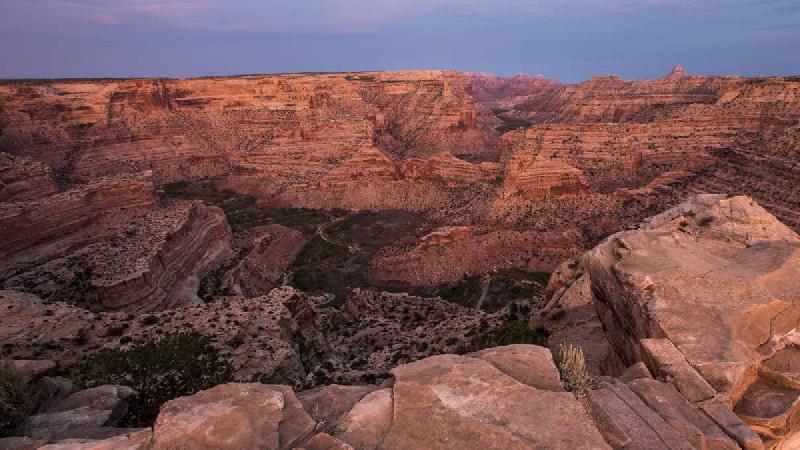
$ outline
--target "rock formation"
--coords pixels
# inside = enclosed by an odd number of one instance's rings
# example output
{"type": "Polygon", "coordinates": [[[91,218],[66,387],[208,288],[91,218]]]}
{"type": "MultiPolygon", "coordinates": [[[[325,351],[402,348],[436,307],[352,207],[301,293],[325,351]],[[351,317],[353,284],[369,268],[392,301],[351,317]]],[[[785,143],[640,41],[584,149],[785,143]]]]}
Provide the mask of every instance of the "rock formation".
{"type": "Polygon", "coordinates": [[[496,328],[505,321],[506,309],[490,314],[466,308],[438,299],[428,299],[399,294],[381,294],[358,290],[353,292],[334,309],[324,296],[313,296],[288,287],[273,290],[265,295],[247,299],[232,297],[225,300],[136,316],[125,313],[93,313],[85,309],[61,303],[47,303],[32,295],[10,290],[0,291],[0,305],[5,315],[0,324],[0,340],[6,353],[17,359],[49,358],[67,367],[87,353],[102,348],[128,348],[132,343],[152,340],[167,334],[191,330],[216,338],[213,343],[233,366],[235,379],[245,381],[253,379],[310,387],[332,381],[347,383],[381,380],[396,365],[442,352],[454,352],[465,343],[458,337],[478,335],[479,330],[496,328]]]}
{"type": "Polygon", "coordinates": [[[423,237],[418,244],[409,249],[388,249],[376,255],[371,264],[369,274],[376,282],[391,286],[429,286],[441,283],[458,281],[465,276],[483,274],[497,270],[516,267],[531,271],[544,271],[558,263],[554,262],[566,258],[576,250],[572,243],[574,237],[568,232],[543,232],[506,230],[480,233],[470,228],[444,228],[423,237]]]}
{"type": "Polygon", "coordinates": [[[36,386],[37,396],[21,436],[0,446],[67,448],[239,448],[251,445],[267,448],[660,448],[782,449],[800,446],[800,381],[796,330],[800,323],[800,201],[799,80],[795,77],[747,78],[690,76],[679,66],[665,77],[635,82],[608,75],[570,86],[526,75],[509,78],[445,71],[296,74],[188,79],[9,81],[0,83],[0,353],[23,383],[36,386]],[[118,420],[131,393],[114,383],[84,391],[60,376],[82,357],[102,349],[124,349],[187,330],[204,335],[241,384],[226,384],[166,403],[153,429],[118,429],[118,420]],[[496,274],[553,271],[544,298],[526,287],[486,312],[480,308],[496,274]],[[590,378],[569,370],[561,344],[580,347],[590,378]],[[516,339],[540,343],[547,330],[549,347],[515,346],[474,350],[516,339]],[[465,307],[475,289],[481,290],[479,303],[465,307]]]}
{"type": "MultiPolygon", "coordinates": [[[[797,97],[800,84],[795,78],[692,77],[678,67],[665,78],[628,82],[616,77],[598,77],[573,86],[523,75],[509,78],[441,71],[304,74],[186,79],[80,81],[7,82],[0,85],[0,150],[16,157],[32,158],[12,173],[53,173],[43,178],[43,193],[52,194],[51,177],[64,190],[105,177],[151,170],[155,189],[171,182],[214,178],[218,187],[257,197],[260,206],[362,209],[404,209],[426,214],[432,227],[478,225],[494,230],[567,229],[579,223],[572,254],[564,255],[547,241],[536,252],[544,255],[550,271],[565,257],[573,257],[609,234],[637,223],[644,217],[677,204],[691,194],[709,192],[748,194],[790,226],[798,227],[797,168],[797,97]],[[686,174],[662,185],[666,173],[686,174]],[[554,210],[567,213],[558,220],[545,216],[554,210]]],[[[15,192],[26,186],[7,174],[15,192]]]]}
{"type": "Polygon", "coordinates": [[[68,366],[88,352],[107,346],[126,348],[134,341],[152,340],[159,336],[191,329],[206,335],[216,335],[216,345],[226,353],[235,371],[236,379],[246,380],[256,375],[278,382],[298,383],[308,375],[303,361],[317,361],[327,352],[327,345],[319,330],[317,314],[305,312],[305,303],[310,301],[305,296],[299,297],[290,289],[282,291],[277,289],[267,296],[212,305],[203,304],[180,309],[181,315],[176,315],[173,311],[147,315],[147,320],[123,313],[94,314],[84,309],[60,303],[48,304],[33,296],[12,291],[0,291],[0,301],[7,314],[0,328],[0,336],[13,356],[40,354],[68,366]],[[305,351],[302,357],[298,353],[299,347],[305,351]],[[71,345],[55,344],[72,341],[71,345]]]}
{"type": "Polygon", "coordinates": [[[560,84],[558,81],[547,79],[540,75],[534,77],[524,74],[519,74],[509,77],[499,77],[495,75],[486,73],[471,74],[470,92],[473,98],[481,102],[502,101],[507,101],[535,94],[542,91],[558,86],[560,84]]]}
{"type": "Polygon", "coordinates": [[[554,197],[573,196],[590,193],[588,182],[581,171],[563,162],[539,157],[533,158],[520,152],[509,161],[505,178],[502,196],[507,197],[519,196],[528,199],[545,199],[554,197]]]}
{"type": "Polygon", "coordinates": [[[5,281],[5,287],[28,290],[52,301],[68,301],[99,310],[149,311],[193,304],[200,301],[197,295],[200,280],[232,255],[230,230],[222,210],[198,203],[184,202],[165,208],[157,209],[135,219],[111,239],[86,246],[40,265],[17,272],[5,281]]]}
{"type": "Polygon", "coordinates": [[[296,230],[276,224],[262,227],[253,228],[239,237],[239,241],[244,241],[242,246],[247,253],[236,265],[225,274],[222,282],[226,289],[235,294],[250,297],[261,295],[266,293],[283,282],[288,269],[307,242],[302,233],[296,230]]]}
{"type": "Polygon", "coordinates": [[[132,218],[155,207],[152,180],[148,172],[115,177],[101,178],[84,185],[78,185],[67,191],[26,201],[0,203],[0,225],[6,235],[0,243],[0,274],[9,274],[16,265],[49,259],[77,246],[113,236],[123,228],[132,218]]]}
{"type": "MultiPolygon", "coordinates": [[[[280,448],[382,448],[389,449],[422,446],[430,448],[508,448],[610,449],[580,404],[560,384],[556,368],[547,349],[534,346],[519,345],[499,348],[466,356],[440,355],[393,369],[394,384],[378,390],[353,386],[327,391],[332,403],[322,403],[319,393],[295,393],[287,386],[255,384],[226,384],[169,402],[163,406],[153,427],[104,440],[83,440],[83,444],[98,448],[113,446],[119,448],[162,449],[188,446],[199,449],[280,448]],[[342,405],[337,413],[328,408],[338,401],[342,405]]],[[[48,448],[70,448],[69,441],[48,448]]]]}
{"type": "Polygon", "coordinates": [[[58,190],[52,171],[49,166],[33,159],[4,153],[0,153],[0,202],[31,200],[40,197],[55,194],[58,190]]]}
{"type": "MultiPolygon", "coordinates": [[[[600,358],[599,350],[610,350],[598,370],[617,375],[622,368],[643,361],[654,375],[670,382],[680,395],[720,425],[735,418],[729,408],[761,435],[767,445],[790,449],[797,438],[794,423],[799,392],[794,383],[795,336],[798,320],[794,311],[800,296],[798,278],[800,267],[800,237],[747,197],[701,195],[644,222],[638,229],[617,233],[587,253],[574,265],[573,274],[559,277],[552,282],[550,304],[568,311],[593,305],[597,316],[587,312],[583,320],[601,324],[611,348],[592,350],[594,361],[600,358]]],[[[565,341],[587,342],[597,338],[587,333],[570,336],[560,332],[565,341]]],[[[732,435],[743,446],[750,448],[753,434],[732,435]]]]}

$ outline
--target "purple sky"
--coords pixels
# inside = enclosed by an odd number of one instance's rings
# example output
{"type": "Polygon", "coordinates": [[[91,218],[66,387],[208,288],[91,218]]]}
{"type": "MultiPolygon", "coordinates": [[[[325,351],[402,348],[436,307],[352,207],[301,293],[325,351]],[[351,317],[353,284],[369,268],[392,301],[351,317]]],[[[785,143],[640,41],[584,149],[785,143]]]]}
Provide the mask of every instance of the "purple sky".
{"type": "Polygon", "coordinates": [[[618,74],[630,79],[659,76],[680,63],[692,74],[800,75],[800,0],[297,0],[0,0],[0,78],[167,76],[171,77],[278,72],[380,70],[434,68],[501,73],[538,73],[567,82],[578,82],[596,74],[618,74]]]}

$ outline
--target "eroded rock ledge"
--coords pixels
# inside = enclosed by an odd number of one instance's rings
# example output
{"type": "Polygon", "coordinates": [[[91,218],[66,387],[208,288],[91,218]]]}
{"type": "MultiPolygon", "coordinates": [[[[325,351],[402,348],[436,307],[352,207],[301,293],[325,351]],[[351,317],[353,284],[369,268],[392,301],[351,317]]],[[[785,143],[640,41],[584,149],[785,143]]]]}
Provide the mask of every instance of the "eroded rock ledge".
{"type": "Polygon", "coordinates": [[[800,439],[797,423],[800,404],[798,329],[800,318],[800,237],[749,198],[718,195],[699,195],[672,209],[647,220],[639,228],[614,234],[574,263],[564,265],[551,280],[543,322],[554,331],[550,343],[569,342],[585,346],[595,374],[622,375],[624,368],[643,363],[654,376],[670,383],[695,409],[701,410],[745,448],[761,448],[761,442],[750,429],[759,434],[768,448],[795,448],[800,439]],[[597,339],[601,328],[608,343],[597,339]]]}
{"type": "Polygon", "coordinates": [[[230,230],[222,210],[196,202],[180,202],[168,207],[155,209],[133,220],[113,238],[83,247],[69,254],[19,272],[5,281],[5,288],[29,290],[51,301],[67,301],[73,299],[82,305],[94,310],[150,311],[198,303],[197,291],[200,279],[232,255],[230,230]]]}

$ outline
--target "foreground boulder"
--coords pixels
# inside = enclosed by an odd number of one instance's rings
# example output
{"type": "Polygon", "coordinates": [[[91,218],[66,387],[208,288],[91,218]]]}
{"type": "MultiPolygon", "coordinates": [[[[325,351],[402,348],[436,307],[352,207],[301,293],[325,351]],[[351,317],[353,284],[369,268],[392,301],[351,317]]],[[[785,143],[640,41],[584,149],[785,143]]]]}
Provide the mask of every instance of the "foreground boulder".
{"type": "Polygon", "coordinates": [[[270,386],[258,384],[227,384],[171,401],[164,405],[154,426],[153,442],[154,448],[234,449],[251,448],[291,448],[300,440],[309,436],[314,429],[316,424],[304,410],[290,388],[283,386],[270,386]]]}
{"type": "Polygon", "coordinates": [[[85,438],[115,436],[126,431],[114,428],[126,413],[128,409],[127,400],[136,393],[133,389],[123,386],[105,385],[76,392],[57,402],[53,405],[43,405],[39,407],[38,413],[29,417],[25,425],[25,434],[35,439],[85,438]]]}
{"type": "Polygon", "coordinates": [[[621,368],[643,361],[656,378],[669,382],[683,398],[710,417],[744,448],[760,448],[761,443],[740,418],[762,437],[767,447],[792,448],[800,437],[800,370],[797,330],[800,314],[800,237],[747,197],[728,197],[720,195],[699,195],[676,207],[644,222],[639,228],[615,234],[584,255],[571,276],[550,287],[549,309],[557,305],[592,304],[596,311],[595,321],[601,322],[611,349],[600,369],[611,375],[620,375],[621,368]]]}
{"type": "MultiPolygon", "coordinates": [[[[600,434],[573,395],[562,388],[542,388],[526,384],[526,379],[519,380],[488,361],[477,358],[452,355],[441,355],[393,369],[396,380],[393,391],[394,407],[393,423],[381,443],[381,448],[540,448],[593,449],[608,448],[600,434]]],[[[545,348],[527,350],[550,353],[545,348]]],[[[555,370],[551,360],[553,375],[555,370]]]]}

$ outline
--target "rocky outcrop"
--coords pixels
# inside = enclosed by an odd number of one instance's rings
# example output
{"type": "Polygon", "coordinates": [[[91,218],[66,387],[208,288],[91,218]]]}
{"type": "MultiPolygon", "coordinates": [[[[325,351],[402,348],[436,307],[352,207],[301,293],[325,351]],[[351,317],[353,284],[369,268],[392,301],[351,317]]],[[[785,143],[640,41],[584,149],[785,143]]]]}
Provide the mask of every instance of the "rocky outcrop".
{"type": "Polygon", "coordinates": [[[406,179],[427,181],[437,185],[442,185],[446,187],[455,187],[472,183],[492,181],[495,177],[499,176],[499,169],[490,163],[473,164],[455,157],[448,153],[444,153],[423,160],[414,158],[405,160],[400,164],[399,170],[401,175],[406,179]]]}
{"type": "Polygon", "coordinates": [[[231,269],[224,276],[222,281],[223,287],[234,294],[249,297],[262,295],[281,284],[290,266],[307,242],[302,233],[296,230],[280,225],[274,224],[252,229],[238,239],[246,242],[242,251],[246,252],[245,256],[231,269]]]}
{"type": "Polygon", "coordinates": [[[265,296],[248,299],[232,299],[225,303],[203,304],[147,315],[147,320],[132,318],[128,313],[110,313],[96,314],[83,309],[61,303],[46,304],[34,296],[11,291],[0,291],[0,303],[5,315],[0,324],[0,340],[14,357],[20,359],[36,354],[49,355],[63,366],[69,366],[87,353],[104,347],[127,348],[132,342],[153,341],[166,334],[184,332],[189,328],[206,336],[216,335],[214,344],[233,367],[235,379],[244,380],[255,378],[283,383],[302,384],[311,368],[317,367],[330,352],[328,344],[320,329],[324,327],[313,305],[314,299],[290,288],[274,290],[265,296]]]}
{"type": "MultiPolygon", "coordinates": [[[[395,383],[392,390],[394,412],[391,426],[381,442],[381,448],[407,448],[412,445],[433,448],[608,448],[592,422],[572,396],[561,388],[545,388],[529,385],[515,377],[514,372],[505,372],[503,366],[485,361],[480,356],[476,358],[442,355],[394,369],[395,383]],[[544,404],[550,405],[548,409],[540,408],[544,404]]],[[[530,347],[525,350],[531,353],[545,351],[544,362],[546,368],[549,355],[545,348],[530,347]]],[[[558,377],[555,368],[550,359],[548,377],[558,377]]]]}
{"type": "Polygon", "coordinates": [[[40,439],[53,440],[70,438],[91,437],[93,429],[107,428],[113,434],[121,434],[126,432],[112,429],[126,413],[128,408],[126,400],[137,393],[132,389],[122,386],[105,385],[76,392],[45,410],[41,409],[38,413],[29,417],[25,425],[25,434],[33,438],[40,439]]]}
{"type": "MultiPolygon", "coordinates": [[[[800,87],[797,78],[758,78],[686,76],[683,70],[677,68],[669,76],[653,80],[627,81],[614,77],[597,77],[584,83],[545,90],[516,105],[502,116],[532,122],[531,128],[505,133],[497,147],[509,155],[510,149],[523,148],[530,153],[562,160],[584,172],[594,190],[608,193],[620,188],[639,189],[665,172],[686,171],[694,175],[675,184],[682,200],[691,193],[736,193],[753,197],[769,211],[797,230],[797,199],[791,186],[797,184],[797,141],[796,118],[800,113],[796,100],[800,87]]],[[[654,195],[664,209],[675,204],[654,195]]]]}
{"type": "Polygon", "coordinates": [[[538,157],[534,158],[523,152],[519,152],[512,157],[508,163],[503,188],[502,197],[521,197],[526,200],[585,195],[591,192],[587,179],[581,171],[561,161],[538,157]]]}
{"type": "Polygon", "coordinates": [[[10,83],[0,85],[0,130],[0,150],[26,155],[48,163],[67,179],[84,180],[102,176],[153,169],[156,183],[243,173],[273,180],[279,184],[312,178],[334,166],[352,148],[376,146],[398,156],[426,156],[444,150],[484,150],[489,138],[476,129],[474,102],[468,93],[470,80],[467,74],[443,71],[416,71],[342,74],[310,74],[215,78],[186,80],[142,79],[84,82],[10,83]]]}
{"type": "MultiPolygon", "coordinates": [[[[395,380],[392,386],[370,392],[356,402],[348,401],[347,411],[341,419],[330,422],[319,421],[302,400],[308,394],[300,393],[300,402],[289,387],[258,384],[227,384],[168,402],[161,409],[149,442],[138,436],[113,442],[122,446],[143,442],[142,447],[156,449],[188,446],[199,449],[282,448],[330,449],[367,448],[393,449],[414,447],[466,449],[491,448],[569,448],[604,449],[609,447],[578,401],[558,384],[558,373],[547,350],[540,347],[520,345],[493,349],[492,353],[466,356],[440,355],[393,369],[395,380]],[[524,374],[526,367],[513,362],[520,360],[532,365],[530,373],[524,374]]],[[[91,443],[102,446],[104,441],[91,443]]]]}
{"type": "Polygon", "coordinates": [[[97,179],[87,184],[77,186],[67,191],[23,202],[0,203],[0,226],[4,231],[4,236],[0,243],[0,277],[12,273],[17,265],[49,259],[77,246],[113,236],[123,228],[133,218],[155,207],[152,179],[148,172],[117,177],[97,179]]]}
{"type": "Polygon", "coordinates": [[[558,86],[535,94],[513,108],[512,112],[506,113],[518,117],[523,117],[535,123],[546,123],[587,122],[591,123],[612,122],[643,122],[659,116],[661,112],[679,109],[688,105],[713,103],[718,97],[720,91],[728,88],[738,81],[719,77],[676,77],[672,79],[660,79],[637,81],[626,81],[617,76],[596,76],[580,84],[558,86]]]}
{"type": "Polygon", "coordinates": [[[1,361],[0,366],[5,369],[9,370],[15,376],[24,382],[28,383],[39,378],[45,373],[56,367],[57,365],[54,361],[37,359],[37,360],[12,359],[7,361],[1,361]]]}
{"type": "MultiPolygon", "coordinates": [[[[289,186],[285,192],[261,201],[263,205],[320,208],[345,208],[353,210],[369,209],[373,210],[392,209],[423,211],[463,202],[474,197],[476,192],[491,190],[491,184],[501,176],[500,164],[491,162],[471,163],[456,157],[449,153],[444,153],[425,158],[410,158],[398,162],[391,159],[383,152],[374,148],[361,148],[351,152],[350,156],[324,175],[315,183],[300,183],[289,186]]],[[[231,179],[224,185],[238,192],[244,190],[261,196],[264,192],[263,188],[244,188],[231,179]]]]}
{"type": "Polygon", "coordinates": [[[616,448],[677,449],[717,449],[762,448],[760,439],[727,409],[728,417],[708,412],[687,400],[671,385],[651,378],[648,372],[625,383],[620,380],[609,379],[602,382],[598,389],[591,390],[587,393],[585,403],[598,428],[608,443],[616,448]]]}
{"type": "Polygon", "coordinates": [[[670,82],[677,81],[681,79],[686,76],[686,70],[681,66],[675,66],[666,76],[662,77],[662,80],[670,82]]]}
{"type": "Polygon", "coordinates": [[[517,268],[529,271],[549,271],[561,261],[577,251],[571,230],[557,232],[520,231],[506,230],[483,233],[471,227],[445,227],[424,236],[415,247],[398,249],[390,248],[378,253],[370,263],[369,272],[370,278],[381,285],[398,286],[430,286],[445,282],[455,282],[468,275],[482,274],[501,269],[517,268]]]}
{"type": "MultiPolygon", "coordinates": [[[[800,237],[747,197],[729,197],[718,195],[699,195],[670,210],[645,221],[638,229],[617,233],[583,256],[573,277],[551,287],[554,303],[592,303],[613,350],[613,356],[626,365],[643,361],[655,376],[670,383],[689,402],[703,411],[741,445],[747,448],[757,448],[761,445],[739,421],[737,415],[762,437],[767,446],[779,448],[795,440],[798,432],[794,424],[800,391],[795,384],[795,336],[799,318],[795,311],[800,300],[800,237]]],[[[609,370],[619,372],[619,364],[609,364],[609,370]]]]}
{"type": "MultiPolygon", "coordinates": [[[[513,131],[504,135],[501,142],[504,157],[512,161],[516,158],[522,158],[522,162],[529,165],[536,159],[554,159],[567,164],[583,172],[593,189],[608,193],[618,188],[639,188],[662,173],[669,171],[691,171],[703,169],[715,162],[716,151],[733,145],[739,133],[743,132],[742,126],[704,122],[698,120],[673,123],[650,122],[646,123],[575,123],[535,125],[526,130],[513,131]]],[[[507,170],[511,170],[515,167],[510,163],[507,170]]]]}
{"type": "Polygon", "coordinates": [[[445,227],[437,229],[430,233],[420,238],[420,245],[424,248],[449,244],[454,242],[467,240],[473,237],[473,229],[470,227],[445,227]]]}
{"type": "Polygon", "coordinates": [[[166,335],[190,330],[214,338],[211,343],[234,369],[234,379],[244,381],[253,379],[309,388],[331,383],[354,384],[384,380],[394,366],[444,352],[455,352],[465,345],[465,336],[471,337],[498,327],[507,321],[507,308],[491,314],[464,307],[436,298],[424,298],[400,294],[381,293],[355,289],[331,307],[328,296],[307,294],[289,287],[273,289],[263,296],[246,299],[230,297],[217,301],[152,313],[138,317],[122,312],[93,313],[85,309],[62,303],[47,303],[30,294],[13,291],[0,291],[0,309],[5,312],[0,324],[0,341],[9,355],[16,359],[48,358],[67,368],[85,355],[103,348],[128,348],[135,343],[157,340],[166,335]]]}
{"type": "MultiPolygon", "coordinates": [[[[431,228],[467,225],[492,231],[525,230],[560,233],[571,251],[547,238],[533,250],[546,261],[535,265],[548,270],[596,244],[598,240],[682,201],[689,194],[708,192],[748,194],[787,224],[798,229],[798,195],[797,121],[800,84],[795,78],[700,77],[677,70],[665,78],[630,82],[617,77],[600,77],[572,86],[524,76],[506,78],[441,71],[327,74],[294,74],[178,80],[128,80],[9,82],[0,84],[0,150],[53,168],[53,176],[64,190],[107,176],[151,170],[156,188],[169,182],[214,178],[216,186],[256,197],[260,206],[363,210],[402,209],[425,214],[431,228]]],[[[504,265],[495,259],[489,266],[504,265]]]]}
{"type": "Polygon", "coordinates": [[[153,448],[174,448],[189,447],[197,449],[292,448],[314,431],[315,423],[303,408],[291,389],[284,386],[272,386],[257,384],[226,384],[189,396],[170,401],[162,407],[153,429],[153,448]]]}
{"type": "Polygon", "coordinates": [[[520,97],[524,97],[538,93],[556,87],[560,85],[559,81],[547,79],[540,75],[537,75],[533,77],[525,74],[519,74],[509,77],[500,77],[492,74],[484,73],[475,73],[470,75],[471,79],[470,90],[472,97],[481,102],[492,102],[513,101],[520,97]]]}
{"type": "Polygon", "coordinates": [[[0,152],[0,202],[17,201],[24,201],[54,194],[58,191],[52,170],[45,164],[29,158],[0,152]]]}
{"type": "Polygon", "coordinates": [[[183,202],[169,207],[156,209],[134,220],[112,239],[83,247],[72,253],[16,274],[5,281],[5,287],[28,290],[52,301],[71,301],[96,310],[151,311],[198,303],[197,293],[200,280],[232,255],[230,229],[223,213],[219,208],[206,206],[201,203],[183,202]]]}

